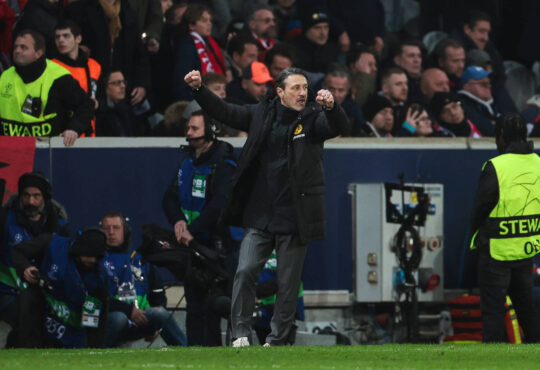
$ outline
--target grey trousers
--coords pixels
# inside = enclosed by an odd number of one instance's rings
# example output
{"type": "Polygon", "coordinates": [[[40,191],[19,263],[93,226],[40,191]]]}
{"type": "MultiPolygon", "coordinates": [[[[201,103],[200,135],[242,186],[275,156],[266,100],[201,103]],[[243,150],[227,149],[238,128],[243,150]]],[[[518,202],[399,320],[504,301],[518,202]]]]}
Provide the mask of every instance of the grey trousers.
{"type": "Polygon", "coordinates": [[[258,229],[248,228],[240,247],[239,264],[235,275],[232,296],[231,318],[233,338],[248,337],[251,333],[252,317],[254,309],[256,294],[256,284],[261,272],[273,249],[276,249],[277,267],[277,280],[278,290],[274,307],[274,313],[271,322],[271,331],[265,342],[275,345],[285,344],[290,329],[294,321],[303,265],[307,249],[307,245],[300,244],[297,235],[275,235],[258,229]]]}

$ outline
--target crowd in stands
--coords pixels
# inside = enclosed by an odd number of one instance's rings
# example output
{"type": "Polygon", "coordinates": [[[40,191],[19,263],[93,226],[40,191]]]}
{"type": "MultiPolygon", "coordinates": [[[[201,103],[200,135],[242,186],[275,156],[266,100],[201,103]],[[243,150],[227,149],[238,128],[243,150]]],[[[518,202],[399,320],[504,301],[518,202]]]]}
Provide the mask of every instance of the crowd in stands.
{"type": "MultiPolygon", "coordinates": [[[[491,35],[505,32],[501,6],[490,7],[491,1],[466,4],[458,0],[455,10],[447,13],[449,1],[441,1],[438,7],[428,1],[342,0],[219,0],[215,1],[161,0],[11,0],[3,3],[0,69],[4,72],[0,79],[0,134],[11,136],[63,136],[66,146],[83,136],[184,136],[189,113],[198,109],[184,77],[191,70],[200,70],[208,86],[223,99],[240,104],[252,104],[275,92],[273,82],[279,71],[292,66],[308,71],[311,87],[329,89],[352,121],[351,137],[479,137],[494,136],[494,119],[502,112],[523,112],[528,122],[529,135],[539,135],[540,107],[532,65],[537,58],[531,49],[515,58],[527,64],[504,61],[491,35]],[[62,71],[49,65],[51,60],[69,71],[87,97],[75,88],[62,71]],[[25,59],[21,55],[22,46],[34,52],[25,59]],[[6,98],[9,88],[14,86],[18,96],[6,98]],[[5,107],[19,103],[21,112],[5,107]]],[[[534,36],[536,30],[528,20],[522,27],[520,45],[534,36]]],[[[242,136],[246,135],[216,122],[218,136],[242,136]]],[[[538,6],[519,2],[522,11],[539,12],[538,6]]]]}

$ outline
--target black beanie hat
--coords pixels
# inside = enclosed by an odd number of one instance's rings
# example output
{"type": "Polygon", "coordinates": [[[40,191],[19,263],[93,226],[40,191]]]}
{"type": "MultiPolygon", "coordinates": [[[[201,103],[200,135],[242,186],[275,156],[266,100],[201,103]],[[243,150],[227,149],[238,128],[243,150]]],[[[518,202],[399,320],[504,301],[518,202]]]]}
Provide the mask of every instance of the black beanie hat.
{"type": "Polygon", "coordinates": [[[371,122],[377,113],[386,108],[391,108],[392,106],[391,102],[385,97],[377,94],[374,94],[369,97],[362,108],[365,117],[367,121],[371,122]]]}
{"type": "Polygon", "coordinates": [[[312,27],[319,23],[325,23],[323,22],[329,23],[329,19],[327,13],[314,11],[307,14],[305,14],[301,21],[302,23],[302,29],[304,33],[312,27]]]}
{"type": "Polygon", "coordinates": [[[435,93],[430,102],[429,109],[436,119],[439,119],[439,116],[443,109],[447,104],[454,102],[459,102],[460,100],[456,93],[442,92],[435,93]]]}
{"type": "Polygon", "coordinates": [[[35,187],[39,189],[45,199],[50,200],[52,195],[52,189],[50,183],[43,173],[39,172],[28,172],[30,173],[25,173],[19,178],[18,183],[18,192],[20,196],[27,187],[35,187]]]}
{"type": "Polygon", "coordinates": [[[106,236],[104,232],[97,228],[90,228],[79,232],[69,251],[70,256],[81,256],[96,257],[101,258],[105,254],[106,246],[106,236]]]}

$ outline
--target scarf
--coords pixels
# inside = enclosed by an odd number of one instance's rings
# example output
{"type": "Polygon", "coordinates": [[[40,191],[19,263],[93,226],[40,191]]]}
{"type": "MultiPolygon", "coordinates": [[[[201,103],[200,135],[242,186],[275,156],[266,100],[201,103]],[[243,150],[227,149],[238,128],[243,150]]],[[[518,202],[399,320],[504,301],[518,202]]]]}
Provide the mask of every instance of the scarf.
{"type": "Polygon", "coordinates": [[[209,47],[203,38],[197,33],[192,31],[190,34],[194,42],[198,55],[201,65],[201,74],[203,75],[208,72],[213,72],[225,75],[225,65],[224,60],[219,47],[212,37],[208,36],[209,47]]]}
{"type": "Polygon", "coordinates": [[[107,18],[109,19],[109,31],[111,42],[111,46],[119,35],[122,28],[121,20],[119,16],[121,5],[121,0],[116,0],[112,3],[106,0],[98,0],[103,9],[107,18]]]}

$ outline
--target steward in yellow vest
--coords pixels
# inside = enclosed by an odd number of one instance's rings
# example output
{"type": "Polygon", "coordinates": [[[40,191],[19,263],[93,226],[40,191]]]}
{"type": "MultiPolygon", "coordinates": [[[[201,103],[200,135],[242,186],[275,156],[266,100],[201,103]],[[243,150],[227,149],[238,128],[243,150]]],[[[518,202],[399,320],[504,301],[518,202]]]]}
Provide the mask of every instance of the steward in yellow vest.
{"type": "Polygon", "coordinates": [[[510,296],[517,314],[517,318],[524,332],[526,342],[540,342],[540,322],[535,310],[532,296],[533,280],[533,257],[540,252],[540,157],[533,152],[532,142],[527,142],[527,127],[523,117],[515,113],[507,113],[497,118],[495,128],[496,143],[500,155],[486,162],[483,167],[473,208],[471,229],[474,233],[471,242],[471,249],[478,248],[478,280],[480,291],[483,327],[483,342],[503,342],[506,294],[510,296]]]}
{"type": "Polygon", "coordinates": [[[45,44],[42,36],[34,31],[24,30],[15,38],[13,53],[14,66],[4,72],[0,77],[0,136],[54,136],[59,135],[64,137],[64,144],[68,146],[72,145],[79,135],[88,129],[93,115],[93,103],[66,69],[44,58],[45,44]]]}

